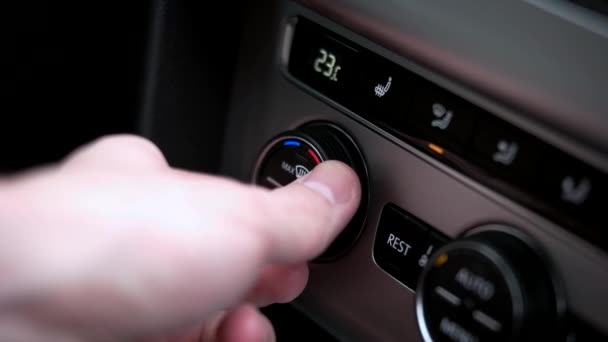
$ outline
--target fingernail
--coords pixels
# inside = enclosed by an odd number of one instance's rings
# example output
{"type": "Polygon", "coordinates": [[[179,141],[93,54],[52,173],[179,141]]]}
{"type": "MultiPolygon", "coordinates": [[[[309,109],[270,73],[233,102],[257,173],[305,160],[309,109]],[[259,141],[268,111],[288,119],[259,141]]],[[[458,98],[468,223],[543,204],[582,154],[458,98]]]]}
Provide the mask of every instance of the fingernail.
{"type": "Polygon", "coordinates": [[[351,201],[357,192],[359,184],[356,175],[352,169],[344,163],[333,161],[326,161],[319,165],[310,173],[306,177],[302,179],[302,183],[307,187],[317,192],[327,199],[332,205],[342,204],[351,201]]]}

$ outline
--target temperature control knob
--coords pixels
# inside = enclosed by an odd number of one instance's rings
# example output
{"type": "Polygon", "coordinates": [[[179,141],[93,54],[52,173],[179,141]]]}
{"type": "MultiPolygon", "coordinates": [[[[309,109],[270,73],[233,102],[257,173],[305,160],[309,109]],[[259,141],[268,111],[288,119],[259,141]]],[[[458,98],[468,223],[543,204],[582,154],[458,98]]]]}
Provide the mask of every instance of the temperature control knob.
{"type": "Polygon", "coordinates": [[[293,130],[282,133],[272,139],[264,148],[258,160],[254,173],[253,180],[255,184],[271,188],[280,187],[286,185],[310,172],[316,165],[328,160],[339,160],[351,166],[359,176],[362,188],[362,198],[358,209],[348,225],[324,253],[314,261],[320,262],[332,260],[344,254],[354,245],[362,230],[366,216],[367,202],[367,171],[361,152],[351,137],[335,124],[324,122],[312,122],[293,130]]]}
{"type": "Polygon", "coordinates": [[[557,285],[542,258],[525,240],[506,230],[482,230],[446,245],[436,251],[427,264],[419,281],[417,295],[417,318],[425,341],[460,341],[479,342],[490,341],[494,342],[511,341],[558,341],[558,323],[563,307],[557,285]]]}

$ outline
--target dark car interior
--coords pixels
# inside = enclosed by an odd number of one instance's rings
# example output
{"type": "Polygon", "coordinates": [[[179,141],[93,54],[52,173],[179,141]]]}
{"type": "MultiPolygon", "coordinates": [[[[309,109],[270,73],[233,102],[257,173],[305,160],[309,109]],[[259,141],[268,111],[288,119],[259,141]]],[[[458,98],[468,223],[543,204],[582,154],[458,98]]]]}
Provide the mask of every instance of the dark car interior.
{"type": "Polygon", "coordinates": [[[608,340],[608,111],[608,3],[604,0],[521,1],[309,0],[238,0],[227,2],[137,0],[120,3],[55,3],[6,5],[8,27],[4,32],[4,101],[0,170],[5,175],[57,161],[81,144],[110,133],[135,133],[156,142],[172,166],[231,177],[271,189],[300,178],[324,160],[339,159],[355,168],[363,186],[363,201],[349,225],[324,253],[310,263],[310,280],[303,294],[291,303],[263,308],[277,330],[278,341],[550,341],[579,342],[608,340]]]}

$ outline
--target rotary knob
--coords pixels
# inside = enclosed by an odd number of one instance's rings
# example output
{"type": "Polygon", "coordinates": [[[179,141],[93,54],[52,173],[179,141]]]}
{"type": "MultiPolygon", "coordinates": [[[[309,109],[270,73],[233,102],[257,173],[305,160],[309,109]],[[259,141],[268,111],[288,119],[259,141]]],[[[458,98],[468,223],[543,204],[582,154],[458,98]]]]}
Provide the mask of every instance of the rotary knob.
{"type": "Polygon", "coordinates": [[[429,260],[419,280],[417,294],[417,317],[424,341],[494,342],[511,341],[557,341],[561,333],[557,327],[564,308],[560,288],[543,257],[527,242],[527,238],[513,234],[511,229],[500,226],[493,226],[498,229],[479,230],[475,233],[450,243],[437,250],[429,260]]]}
{"type": "Polygon", "coordinates": [[[351,137],[341,128],[334,124],[325,122],[312,122],[278,135],[271,139],[262,150],[255,169],[253,179],[253,183],[269,188],[282,187],[307,174],[317,165],[328,160],[337,160],[346,163],[357,173],[362,187],[362,196],[358,209],[347,226],[328,248],[314,261],[319,263],[333,260],[348,252],[358,239],[365,223],[368,200],[367,195],[367,172],[364,160],[359,148],[351,137]]]}

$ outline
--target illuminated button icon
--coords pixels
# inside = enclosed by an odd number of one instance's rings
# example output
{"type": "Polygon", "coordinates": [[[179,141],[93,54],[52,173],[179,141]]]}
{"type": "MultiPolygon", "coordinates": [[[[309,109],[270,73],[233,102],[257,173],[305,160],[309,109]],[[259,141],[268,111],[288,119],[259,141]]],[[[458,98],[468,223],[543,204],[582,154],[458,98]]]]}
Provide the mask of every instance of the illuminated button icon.
{"type": "Polygon", "coordinates": [[[308,168],[306,166],[300,165],[296,165],[295,168],[295,174],[297,178],[300,178],[304,176],[310,172],[308,168]]]}
{"type": "Polygon", "coordinates": [[[387,82],[383,85],[384,84],[377,84],[374,89],[374,91],[376,96],[381,98],[382,97],[389,91],[392,83],[392,77],[389,77],[387,82]]]}
{"type": "Polygon", "coordinates": [[[419,260],[418,261],[418,265],[421,267],[425,267],[428,262],[428,259],[434,248],[434,246],[432,243],[427,249],[425,254],[422,254],[419,260]]]}
{"type": "Polygon", "coordinates": [[[592,188],[591,182],[588,178],[584,178],[577,182],[572,176],[568,176],[563,179],[561,186],[562,191],[561,196],[562,200],[576,205],[580,205],[584,203],[589,196],[592,188]]]}
{"type": "Polygon", "coordinates": [[[493,160],[498,163],[508,166],[512,164],[517,156],[519,149],[519,145],[515,142],[509,142],[506,140],[500,140],[497,144],[496,151],[493,155],[493,160]]]}
{"type": "Polygon", "coordinates": [[[441,130],[446,130],[450,125],[452,121],[453,117],[453,112],[449,110],[440,103],[434,103],[432,106],[432,113],[436,119],[431,121],[431,126],[437,128],[441,130]]]}
{"type": "Polygon", "coordinates": [[[440,267],[444,265],[448,260],[448,256],[447,254],[443,254],[439,256],[438,257],[435,262],[435,266],[438,267],[440,267]]]}

